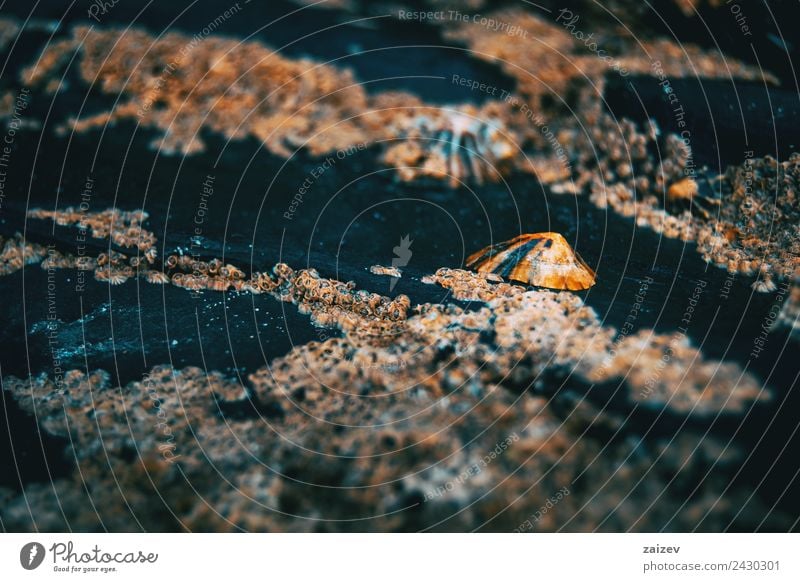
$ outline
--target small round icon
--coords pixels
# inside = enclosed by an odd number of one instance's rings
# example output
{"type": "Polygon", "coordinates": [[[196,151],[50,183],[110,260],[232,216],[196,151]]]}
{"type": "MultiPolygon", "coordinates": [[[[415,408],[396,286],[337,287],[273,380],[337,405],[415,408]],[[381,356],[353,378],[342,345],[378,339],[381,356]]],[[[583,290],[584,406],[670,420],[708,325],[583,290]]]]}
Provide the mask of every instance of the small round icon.
{"type": "Polygon", "coordinates": [[[45,549],[43,545],[37,542],[30,542],[23,546],[20,552],[20,562],[23,568],[27,570],[33,570],[40,566],[45,557],[45,549]]]}

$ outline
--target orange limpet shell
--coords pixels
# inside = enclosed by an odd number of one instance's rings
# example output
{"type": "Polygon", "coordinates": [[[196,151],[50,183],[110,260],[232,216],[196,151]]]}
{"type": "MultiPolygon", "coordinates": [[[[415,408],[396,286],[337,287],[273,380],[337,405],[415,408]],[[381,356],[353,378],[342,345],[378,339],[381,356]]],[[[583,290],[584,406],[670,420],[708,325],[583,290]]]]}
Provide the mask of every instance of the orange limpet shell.
{"type": "Polygon", "coordinates": [[[487,247],[471,255],[466,262],[467,267],[481,273],[500,275],[506,279],[521,282],[526,284],[562,290],[586,290],[595,284],[595,273],[571,247],[561,234],[552,232],[524,234],[511,240],[487,247]]]}

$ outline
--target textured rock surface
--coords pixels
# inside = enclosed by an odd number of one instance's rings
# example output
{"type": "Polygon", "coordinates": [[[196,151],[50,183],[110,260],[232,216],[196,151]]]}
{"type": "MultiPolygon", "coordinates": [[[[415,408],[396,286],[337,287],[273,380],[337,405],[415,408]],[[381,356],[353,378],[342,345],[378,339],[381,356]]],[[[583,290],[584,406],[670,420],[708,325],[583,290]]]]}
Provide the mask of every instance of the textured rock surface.
{"type": "Polygon", "coordinates": [[[347,1],[299,6],[278,0],[257,6],[203,2],[176,20],[182,3],[118,3],[89,28],[84,9],[39,3],[28,26],[29,1],[4,4],[0,44],[8,69],[0,84],[0,131],[14,146],[0,153],[0,294],[4,299],[0,322],[0,525],[12,531],[558,531],[749,531],[798,529],[800,436],[797,432],[797,156],[782,130],[795,124],[791,73],[763,27],[752,38],[765,69],[734,42],[708,37],[704,27],[737,26],[716,2],[665,2],[675,36],[639,2],[572,3],[577,20],[559,18],[560,5],[450,0],[415,1],[415,7],[469,15],[410,22],[398,12],[402,3],[347,1]],[[470,253],[529,232],[559,232],[597,275],[593,288],[574,293],[528,287],[462,268],[470,253]],[[746,119],[767,119],[772,102],[785,109],[773,122],[747,124],[747,154],[726,104],[739,92],[747,98],[746,119]],[[681,98],[693,138],[682,136],[666,86],[681,98]],[[578,33],[593,35],[606,60],[578,33]]]}

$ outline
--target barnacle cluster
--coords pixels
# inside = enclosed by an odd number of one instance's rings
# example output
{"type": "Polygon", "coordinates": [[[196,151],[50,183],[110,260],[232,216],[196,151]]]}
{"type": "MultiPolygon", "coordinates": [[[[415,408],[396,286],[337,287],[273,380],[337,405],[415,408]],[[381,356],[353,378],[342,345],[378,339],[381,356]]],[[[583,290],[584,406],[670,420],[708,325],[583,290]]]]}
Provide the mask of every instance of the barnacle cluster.
{"type": "MultiPolygon", "coordinates": [[[[705,360],[697,349],[691,346],[686,336],[660,335],[648,329],[615,342],[615,330],[601,325],[595,313],[570,293],[526,292],[521,287],[504,283],[495,284],[478,275],[455,269],[441,269],[426,282],[438,284],[451,290],[456,299],[486,301],[495,309],[507,314],[506,318],[496,318],[494,328],[499,345],[512,345],[528,334],[536,339],[531,349],[546,349],[558,364],[567,366],[591,382],[619,381],[624,378],[631,400],[697,414],[716,414],[722,411],[737,412],[756,401],[765,400],[769,397],[754,377],[743,372],[738,365],[705,360]]],[[[518,369],[520,364],[509,364],[509,369],[518,369]]],[[[525,362],[524,356],[520,353],[518,362],[525,362]]]]}
{"type": "MultiPolygon", "coordinates": [[[[298,362],[276,363],[274,367],[297,374],[295,391],[270,393],[259,375],[245,385],[196,369],[154,368],[142,381],[115,388],[104,374],[67,373],[62,395],[46,377],[23,381],[9,378],[6,387],[15,397],[27,390],[27,407],[35,403],[47,431],[73,440],[79,471],[52,484],[29,484],[23,496],[11,496],[0,510],[6,528],[42,531],[130,530],[132,522],[147,530],[170,531],[398,531],[431,527],[456,531],[477,523],[497,532],[518,529],[553,492],[567,485],[572,493],[535,528],[547,532],[563,526],[573,531],[626,529],[647,513],[649,524],[692,527],[695,514],[707,514],[703,528],[724,528],[740,510],[739,523],[761,520],[759,505],[734,491],[721,498],[724,476],[744,455],[736,446],[721,454],[725,447],[709,436],[696,448],[682,438],[642,446],[630,440],[607,446],[583,437],[576,443],[581,421],[592,424],[592,411],[580,411],[564,422],[538,397],[517,398],[503,390],[493,391],[471,415],[459,418],[458,410],[474,407],[477,399],[467,391],[453,392],[446,407],[425,396],[388,395],[366,403],[306,379],[298,362]],[[465,467],[479,462],[507,438],[513,444],[472,478],[450,487],[465,467]],[[688,503],[679,489],[663,491],[663,474],[680,476],[699,487],[688,503]],[[223,418],[218,412],[234,404],[252,411],[252,418],[223,418]],[[705,480],[691,480],[691,467],[714,464],[716,470],[705,480]],[[596,492],[573,484],[579,473],[592,482],[612,482],[596,492]],[[330,428],[345,420],[368,428],[343,426],[332,438],[330,428]],[[412,426],[408,419],[423,406],[429,409],[412,426]],[[90,503],[82,480],[92,483],[90,503]],[[252,461],[267,454],[263,464],[252,461]]],[[[342,352],[330,345],[330,361],[342,352]]]]}
{"type": "Polygon", "coordinates": [[[741,368],[735,364],[705,361],[699,351],[682,335],[658,335],[649,330],[643,330],[618,342],[603,365],[588,374],[593,381],[605,381],[611,378],[623,376],[630,388],[631,399],[643,405],[665,406],[674,411],[698,415],[707,414],[715,415],[722,411],[737,413],[746,411],[754,401],[766,401],[772,396],[751,376],[743,373],[741,368]]]}
{"type": "Polygon", "coordinates": [[[69,253],[63,253],[53,248],[49,248],[46,256],[40,263],[41,268],[45,270],[58,269],[76,269],[86,271],[94,271],[98,266],[98,262],[107,262],[100,258],[86,255],[80,256],[69,253]]]}
{"type": "Polygon", "coordinates": [[[96,280],[114,285],[120,285],[135,277],[140,277],[151,283],[164,283],[169,282],[164,273],[155,268],[155,252],[149,252],[135,256],[129,256],[123,253],[112,250],[102,252],[95,256],[85,254],[77,255],[70,253],[63,253],[55,249],[49,249],[46,257],[40,264],[41,268],[46,270],[55,269],[76,269],[84,271],[92,271],[96,280]]]}
{"type": "Polygon", "coordinates": [[[582,42],[586,35],[579,13],[568,10],[552,22],[523,9],[507,8],[490,13],[485,17],[495,23],[511,23],[525,34],[525,43],[502,26],[482,26],[471,21],[439,21],[445,38],[466,44],[474,56],[496,64],[516,80],[516,87],[502,90],[500,98],[483,107],[497,107],[497,119],[503,122],[507,134],[519,138],[513,144],[532,155],[509,157],[509,163],[516,169],[535,173],[544,183],[562,182],[562,189],[580,190],[596,165],[590,151],[593,146],[612,155],[608,168],[600,168],[600,179],[607,170],[620,170],[622,180],[637,175],[653,182],[669,179],[676,181],[682,178],[679,167],[690,154],[680,137],[669,134],[659,137],[663,159],[652,160],[655,126],[640,132],[631,121],[622,120],[621,128],[611,127],[612,121],[602,114],[600,104],[605,85],[604,76],[612,70],[619,74],[663,75],[670,78],[693,77],[755,80],[777,84],[777,78],[761,69],[687,43],[678,44],[668,39],[639,39],[623,29],[592,30],[592,43],[582,42]],[[622,158],[628,153],[626,147],[632,148],[633,166],[622,158]],[[582,122],[576,124],[572,113],[580,111],[582,122]],[[566,182],[571,170],[575,181],[577,185],[566,182]]]}
{"type": "Polygon", "coordinates": [[[49,219],[61,226],[78,226],[81,230],[90,232],[92,237],[98,239],[106,239],[123,248],[134,248],[150,256],[154,256],[155,234],[143,228],[142,223],[148,219],[148,213],[142,210],[134,211],[125,211],[115,208],[97,212],[84,212],[79,209],[69,207],[63,210],[56,210],[34,209],[28,211],[28,217],[38,219],[49,219]]]}
{"type": "MultiPolygon", "coordinates": [[[[597,71],[598,65],[595,59],[575,55],[577,44],[570,34],[561,27],[523,9],[504,9],[486,15],[495,22],[512,23],[526,33],[524,43],[518,35],[509,35],[503,27],[495,29],[470,22],[459,22],[445,28],[444,35],[448,40],[466,44],[474,57],[490,61],[496,64],[517,81],[516,92],[535,111],[543,111],[542,102],[545,95],[553,97],[566,94],[570,79],[597,71]]],[[[444,25],[452,24],[445,21],[444,25]]]]}
{"type": "Polygon", "coordinates": [[[296,304],[301,312],[309,313],[316,324],[324,326],[337,326],[346,331],[351,331],[362,335],[384,337],[395,335],[402,332],[411,304],[407,296],[399,295],[393,299],[374,293],[355,289],[355,284],[351,282],[345,283],[321,277],[315,269],[292,270],[288,265],[278,264],[273,269],[276,279],[277,286],[274,292],[282,299],[291,301],[296,304]]]}
{"type": "Polygon", "coordinates": [[[18,233],[7,239],[0,238],[0,244],[2,244],[2,251],[0,251],[0,275],[8,275],[22,268],[27,264],[34,264],[40,262],[48,253],[48,249],[44,246],[28,242],[18,233]]]}
{"type": "Polygon", "coordinates": [[[95,277],[98,281],[107,282],[112,285],[120,285],[126,282],[130,278],[135,276],[136,272],[134,266],[130,264],[130,260],[126,255],[112,250],[107,253],[101,253],[96,260],[97,266],[95,270],[95,277]]]}
{"type": "MultiPolygon", "coordinates": [[[[69,372],[58,385],[45,375],[26,379],[4,378],[3,386],[25,409],[36,410],[44,431],[71,439],[80,470],[50,486],[32,484],[0,509],[6,527],[31,529],[30,503],[38,530],[96,529],[101,521],[110,530],[129,530],[134,519],[148,530],[283,531],[461,529],[485,522],[487,530],[515,530],[555,491],[567,485],[572,493],[536,528],[542,531],[603,529],[668,527],[679,529],[696,527],[698,512],[706,516],[701,527],[715,529],[767,517],[775,527],[785,527],[774,514],[724,488],[746,451],[708,435],[699,441],[685,432],[668,440],[620,438],[608,443],[586,437],[587,427],[604,427],[611,434],[625,428],[617,413],[602,413],[577,392],[570,392],[571,410],[560,410],[535,392],[546,387],[541,374],[564,368],[587,376],[600,369],[614,330],[602,327],[596,314],[572,294],[534,291],[500,283],[493,299],[487,295],[487,279],[465,271],[441,271],[434,278],[454,287],[463,282],[487,302],[472,312],[453,305],[419,305],[391,341],[365,336],[341,319],[343,336],[297,346],[241,382],[194,368],[155,367],[142,379],[117,388],[104,373],[69,372]],[[501,441],[512,445],[455,488],[445,486],[467,467],[483,459],[501,441]],[[665,475],[689,480],[694,492],[689,501],[682,490],[664,490],[665,475]],[[86,502],[82,479],[92,483],[93,506],[86,502]],[[579,474],[584,482],[611,484],[601,489],[576,485],[579,474]],[[695,467],[714,464],[710,476],[695,467]]],[[[331,296],[315,274],[278,267],[265,286],[314,309],[336,305],[336,296],[353,296],[349,286],[336,286],[331,296]]],[[[708,374],[714,364],[687,352],[674,364],[691,379],[698,372],[704,382],[737,392],[728,375],[708,374]]],[[[642,376],[652,367],[651,357],[635,357],[632,343],[605,375],[642,376]]],[[[693,386],[675,398],[686,411],[684,397],[701,402],[704,412],[729,403],[707,398],[693,386]]],[[[739,408],[752,394],[735,399],[739,408]]]]}
{"type": "Polygon", "coordinates": [[[225,291],[231,289],[239,291],[246,288],[245,273],[237,267],[231,264],[224,264],[220,259],[212,259],[208,261],[204,261],[190,255],[180,254],[174,254],[168,256],[164,262],[166,281],[180,287],[194,291],[204,290],[225,291]]]}
{"type": "Polygon", "coordinates": [[[635,218],[638,225],[647,226],[672,238],[691,240],[697,235],[697,230],[702,221],[693,219],[693,214],[707,218],[716,208],[717,200],[700,195],[697,180],[690,176],[694,173],[692,148],[676,134],[662,132],[655,121],[649,120],[642,129],[637,123],[626,119],[618,120],[594,108],[587,112],[583,128],[564,128],[559,133],[559,140],[570,144],[570,165],[573,174],[566,181],[553,176],[551,190],[555,193],[583,194],[588,192],[591,201],[601,208],[610,207],[619,214],[635,218]]]}
{"type": "Polygon", "coordinates": [[[747,159],[741,165],[729,167],[720,181],[721,204],[712,221],[702,225],[697,235],[698,249],[707,260],[734,273],[758,274],[759,279],[754,285],[758,291],[773,291],[776,287],[776,280],[796,280],[800,275],[800,205],[797,200],[800,195],[800,154],[794,153],[787,160],[780,162],[771,156],[747,159]]]}
{"type": "Polygon", "coordinates": [[[639,226],[647,226],[672,238],[695,241],[703,258],[733,273],[759,276],[753,287],[759,291],[775,290],[775,280],[794,279],[800,271],[800,213],[797,202],[797,193],[800,186],[800,154],[792,154],[786,161],[780,162],[771,157],[745,159],[743,164],[729,167],[722,176],[709,175],[708,170],[694,168],[691,148],[676,134],[663,134],[652,120],[643,130],[629,120],[615,121],[609,115],[590,117],[588,135],[576,130],[562,130],[564,141],[574,144],[572,166],[575,170],[571,180],[553,184],[553,191],[577,193],[589,190],[591,200],[601,208],[609,206],[622,215],[633,217],[639,226]]]}
{"type": "Polygon", "coordinates": [[[509,129],[500,116],[494,117],[491,111],[481,110],[471,106],[454,108],[426,109],[418,112],[410,119],[401,118],[396,121],[393,133],[403,141],[388,148],[384,155],[384,162],[396,168],[401,180],[412,181],[423,175],[447,180],[453,188],[467,182],[481,184],[486,181],[495,181],[511,167],[520,150],[520,137],[509,129]]]}
{"type": "Polygon", "coordinates": [[[382,334],[400,328],[410,307],[410,300],[406,295],[399,295],[394,300],[378,294],[356,289],[353,282],[346,283],[321,277],[315,269],[295,270],[285,263],[276,264],[270,272],[254,272],[249,278],[239,267],[214,259],[206,262],[187,255],[170,255],[165,262],[165,268],[172,284],[195,291],[205,289],[216,291],[225,291],[229,289],[257,294],[268,293],[281,300],[294,303],[302,313],[309,313],[316,324],[323,326],[337,326],[347,330],[359,329],[382,334]]]}
{"type": "Polygon", "coordinates": [[[665,206],[664,200],[670,187],[682,181],[691,170],[692,156],[691,148],[676,134],[662,132],[655,121],[649,120],[643,129],[636,123],[626,119],[618,120],[596,108],[587,111],[582,128],[564,127],[559,134],[559,140],[570,144],[570,165],[574,171],[570,181],[554,184],[554,191],[561,193],[580,193],[588,191],[596,204],[601,207],[611,206],[619,213],[628,216],[633,214],[641,197],[650,196],[651,206],[665,206]]]}
{"type": "Polygon", "coordinates": [[[80,52],[80,73],[87,83],[98,84],[104,92],[123,95],[112,111],[71,121],[76,130],[98,127],[124,119],[137,119],[142,125],[161,129],[164,135],[153,144],[163,152],[193,153],[204,149],[199,129],[206,127],[232,140],[253,136],[276,154],[288,157],[294,148],[305,147],[317,155],[365,141],[364,131],[348,118],[366,110],[366,95],[349,71],[319,64],[306,59],[290,60],[258,42],[246,42],[214,36],[197,39],[178,33],[169,33],[156,38],[141,30],[86,27],[73,28],[71,37],[48,46],[39,61],[23,74],[30,84],[47,80],[64,63],[63,56],[80,52]]]}
{"type": "Polygon", "coordinates": [[[95,257],[87,255],[79,256],[24,243],[21,235],[7,241],[4,253],[8,273],[22,267],[23,249],[27,263],[41,262],[41,268],[93,270],[96,280],[118,286],[136,276],[151,284],[171,284],[194,292],[205,290],[224,292],[230,290],[257,294],[268,293],[281,300],[295,303],[301,312],[310,314],[315,324],[322,326],[335,326],[373,336],[389,337],[401,331],[411,305],[408,296],[399,295],[393,299],[378,294],[356,289],[353,282],[344,283],[321,277],[315,269],[295,270],[283,263],[276,264],[270,272],[254,272],[249,276],[238,267],[215,258],[207,261],[189,254],[171,254],[164,259],[162,270],[156,265],[155,236],[142,228],[141,222],[147,218],[147,213],[112,210],[91,214],[82,214],[73,210],[59,211],[32,210],[29,215],[34,218],[51,218],[63,226],[75,225],[84,230],[91,228],[93,237],[112,240],[122,247],[137,247],[142,253],[132,256],[112,249],[95,257]]]}
{"type": "Polygon", "coordinates": [[[197,41],[174,32],[155,39],[140,30],[88,29],[76,27],[71,38],[54,43],[23,76],[27,83],[45,83],[64,62],[64,55],[80,52],[82,77],[89,84],[98,79],[104,92],[126,96],[112,111],[72,121],[72,128],[81,131],[133,117],[143,125],[160,128],[165,134],[154,144],[163,152],[194,153],[204,148],[199,132],[204,126],[232,140],[255,136],[274,154],[289,158],[296,149],[304,148],[316,156],[390,139],[384,160],[396,167],[404,180],[420,175],[477,180],[491,179],[515,157],[518,139],[502,119],[515,120],[520,129],[526,126],[510,108],[496,102],[485,111],[467,106],[432,108],[410,94],[389,91],[369,97],[350,71],[303,60],[284,58],[260,43],[235,41],[214,37],[197,41]],[[131,70],[128,64],[132,62],[141,63],[131,70]]]}
{"type": "Polygon", "coordinates": [[[459,269],[445,268],[440,268],[432,275],[423,277],[422,282],[428,284],[437,284],[451,291],[454,298],[465,301],[489,301],[499,297],[515,296],[521,292],[521,288],[516,285],[502,282],[502,277],[489,273],[473,273],[459,269]]]}
{"type": "MultiPolygon", "coordinates": [[[[486,302],[508,315],[507,319],[492,317],[493,325],[485,321],[481,326],[491,328],[498,344],[506,346],[519,341],[526,328],[537,335],[536,344],[558,363],[580,372],[590,382],[604,382],[624,378],[632,400],[697,414],[740,411],[752,402],[768,398],[769,394],[761,389],[757,381],[734,364],[707,362],[685,337],[662,336],[646,331],[615,344],[613,340],[614,330],[601,326],[595,314],[575,297],[565,293],[527,292],[521,287],[502,282],[502,278],[492,273],[477,274],[457,269],[443,268],[422,280],[449,289],[457,300],[486,302]],[[565,333],[576,321],[581,334],[565,333]],[[501,341],[506,329],[512,334],[513,340],[501,341]],[[542,314],[547,314],[548,328],[541,323],[542,314]]],[[[417,306],[410,321],[411,305],[408,296],[400,295],[394,299],[356,289],[354,284],[324,278],[314,269],[294,270],[281,262],[270,273],[258,272],[249,277],[239,268],[216,259],[206,262],[184,255],[171,255],[166,259],[163,272],[149,268],[147,261],[112,251],[93,259],[62,256],[53,250],[43,262],[43,267],[95,269],[95,278],[117,285],[137,275],[152,283],[170,283],[191,290],[240,291],[271,294],[278,299],[294,303],[302,313],[309,313],[316,325],[339,328],[350,335],[360,350],[349,355],[350,359],[373,361],[381,358],[368,350],[370,346],[385,349],[419,330],[419,322],[423,321],[425,334],[444,333],[435,323],[460,311],[449,306],[417,306]]],[[[482,363],[486,370],[495,369],[499,375],[504,366],[516,375],[535,372],[524,367],[524,355],[482,363]]],[[[442,343],[431,335],[428,341],[442,343]]],[[[481,328],[476,321],[469,325],[481,328]]]]}
{"type": "Polygon", "coordinates": [[[705,49],[691,43],[677,43],[671,40],[662,38],[642,41],[640,48],[638,39],[632,35],[626,37],[627,50],[641,48],[641,54],[634,50],[633,56],[625,54],[619,58],[621,64],[630,72],[646,75],[654,73],[653,60],[647,55],[655,55],[661,68],[654,71],[658,74],[663,74],[670,78],[681,78],[734,79],[745,81],[756,81],[773,85],[779,85],[778,78],[767,70],[732,58],[718,51],[705,49]]]}
{"type": "Polygon", "coordinates": [[[123,211],[116,208],[98,212],[84,212],[78,209],[68,208],[63,210],[32,209],[28,213],[29,218],[54,220],[59,226],[73,226],[86,236],[101,240],[107,240],[122,248],[134,250],[137,255],[133,256],[111,249],[94,256],[83,254],[79,256],[51,249],[40,267],[46,269],[76,269],[94,271],[95,279],[114,285],[123,284],[131,278],[139,276],[152,283],[164,282],[162,273],[153,268],[156,257],[156,238],[154,234],[143,227],[143,223],[149,216],[145,211],[123,211]]]}
{"type": "MultiPolygon", "coordinates": [[[[205,148],[199,133],[205,127],[234,140],[254,136],[271,152],[284,158],[303,147],[316,157],[362,144],[387,143],[383,158],[405,180],[426,176],[449,180],[451,184],[492,180],[511,169],[551,173],[557,166],[540,159],[533,165],[522,151],[559,151],[569,144],[556,140],[553,132],[563,125],[554,96],[579,95],[593,103],[602,92],[605,61],[584,48],[562,23],[549,22],[523,9],[506,9],[489,14],[493,22],[512,22],[531,42],[523,42],[499,28],[446,19],[439,22],[447,39],[466,43],[476,57],[498,63],[518,84],[479,108],[465,104],[436,108],[407,93],[386,91],[369,96],[350,71],[304,59],[285,58],[259,42],[241,42],[217,37],[195,39],[174,32],[155,38],[143,31],[74,27],[71,37],[53,42],[23,75],[24,82],[35,85],[51,83],[73,52],[78,51],[82,79],[122,98],[112,111],[70,121],[73,128],[80,131],[125,119],[135,119],[141,124],[164,132],[154,145],[165,153],[194,153],[205,148]]],[[[597,39],[625,70],[652,75],[650,54],[664,55],[661,72],[672,77],[700,74],[706,77],[731,76],[743,79],[762,79],[761,71],[730,59],[701,49],[664,40],[644,41],[645,54],[639,57],[636,39],[617,34],[597,39]]]]}
{"type": "Polygon", "coordinates": [[[569,98],[579,87],[595,95],[602,95],[603,77],[609,71],[653,75],[653,54],[658,58],[665,74],[670,77],[736,78],[746,80],[763,80],[776,84],[776,78],[758,68],[727,57],[718,52],[708,51],[689,43],[679,43],[666,39],[641,39],[622,27],[601,31],[592,28],[591,43],[585,40],[588,32],[581,30],[588,22],[579,11],[564,9],[552,22],[522,8],[508,8],[489,13],[485,17],[492,22],[512,24],[524,32],[525,42],[502,26],[483,26],[472,21],[452,23],[446,20],[442,22],[445,38],[467,44],[474,56],[497,64],[517,81],[516,93],[536,112],[546,112],[548,104],[569,98]]]}
{"type": "Polygon", "coordinates": [[[394,266],[388,267],[381,265],[372,265],[369,270],[373,274],[383,276],[387,276],[395,278],[402,278],[402,272],[399,268],[394,266]]]}

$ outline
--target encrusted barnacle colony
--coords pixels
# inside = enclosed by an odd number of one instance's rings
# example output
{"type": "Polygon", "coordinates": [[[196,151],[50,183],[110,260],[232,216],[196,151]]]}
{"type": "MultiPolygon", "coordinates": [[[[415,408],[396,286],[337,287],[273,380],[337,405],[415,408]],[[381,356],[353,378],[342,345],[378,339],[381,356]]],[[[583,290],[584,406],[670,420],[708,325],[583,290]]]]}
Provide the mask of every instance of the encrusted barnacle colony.
{"type": "Polygon", "coordinates": [[[504,169],[512,163],[516,150],[513,137],[500,119],[486,119],[473,116],[468,111],[448,110],[443,112],[419,115],[410,122],[407,127],[397,131],[407,139],[388,150],[384,158],[387,163],[397,168],[400,178],[406,181],[411,181],[421,176],[449,178],[450,187],[456,187],[465,181],[481,184],[487,181],[496,181],[504,169]]]}
{"type": "Polygon", "coordinates": [[[487,247],[471,255],[467,260],[466,266],[480,273],[489,273],[502,276],[507,279],[537,286],[563,290],[586,290],[595,284],[595,274],[573,249],[561,234],[552,232],[519,235],[511,240],[487,247]]]}
{"type": "Polygon", "coordinates": [[[63,210],[32,209],[27,212],[27,216],[34,219],[53,220],[58,226],[73,226],[77,225],[83,230],[89,229],[92,237],[98,239],[108,239],[119,246],[127,248],[138,248],[144,255],[148,262],[152,263],[155,257],[154,247],[156,240],[155,235],[141,226],[150,217],[144,210],[126,211],[115,208],[109,209],[99,212],[84,212],[77,208],[69,207],[63,210]]]}

